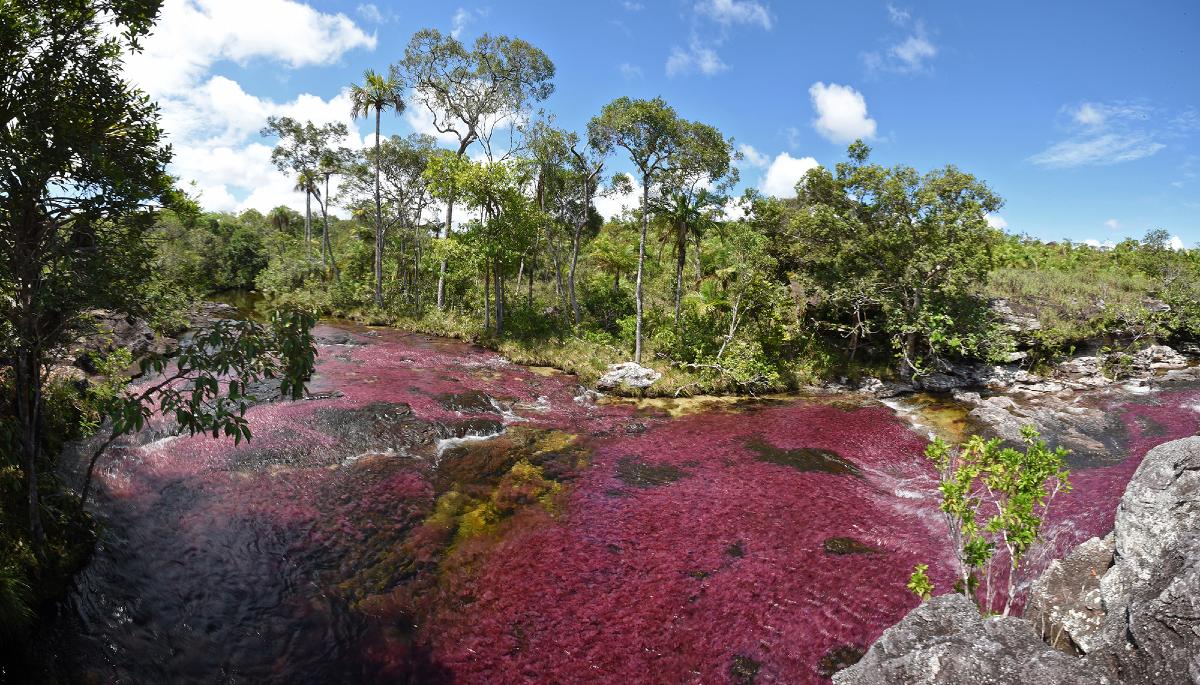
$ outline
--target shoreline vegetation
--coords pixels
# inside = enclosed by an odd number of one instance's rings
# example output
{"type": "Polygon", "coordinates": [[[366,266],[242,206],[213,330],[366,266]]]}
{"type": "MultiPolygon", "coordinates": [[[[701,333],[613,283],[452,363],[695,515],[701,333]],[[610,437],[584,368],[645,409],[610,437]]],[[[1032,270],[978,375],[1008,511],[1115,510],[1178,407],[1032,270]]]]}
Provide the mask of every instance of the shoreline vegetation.
{"type": "Polygon", "coordinates": [[[829,381],[852,385],[870,378],[916,386],[958,363],[1013,363],[1037,372],[1087,346],[1110,378],[1129,373],[1134,352],[1156,343],[1191,344],[1200,339],[1200,249],[1177,249],[1163,229],[1104,248],[1006,234],[991,221],[1005,202],[985,181],[951,164],[929,170],[879,163],[862,140],[851,143],[841,161],[809,170],[784,199],[741,187],[739,146],[726,134],[661,99],[614,98],[572,129],[543,111],[556,86],[551,56],[517,36],[483,34],[469,45],[431,28],[413,33],[399,61],[366,72],[352,87],[352,116],[366,119],[374,134],[366,148],[351,149],[346,125],[272,117],[262,123],[276,165],[304,196],[304,213],[285,206],[236,214],[206,211],[167,171],[172,159],[157,104],[124,77],[123,61],[153,29],[162,5],[156,0],[32,1],[0,7],[1,89],[12,96],[1,148],[9,166],[0,183],[0,503],[0,632],[6,661],[35,654],[35,610],[52,604],[91,549],[95,526],[74,483],[65,483],[60,461],[65,443],[95,435],[117,437],[138,431],[155,412],[167,413],[184,431],[240,440],[251,437],[245,413],[261,385],[301,397],[315,361],[311,327],[316,316],[338,317],[478,342],[521,364],[561,368],[593,386],[610,364],[633,361],[663,374],[641,396],[787,393],[829,381]],[[187,329],[189,309],[211,293],[258,290],[273,310],[269,323],[216,321],[197,334],[198,344],[136,353],[122,344],[85,344],[113,336],[101,320],[135,322],[140,343],[187,329]],[[383,122],[415,107],[452,141],[447,148],[429,135],[383,135],[383,122]],[[181,374],[139,396],[126,387],[130,363],[141,357],[143,372],[181,374]],[[623,200],[621,214],[601,215],[599,198],[623,200]]]}

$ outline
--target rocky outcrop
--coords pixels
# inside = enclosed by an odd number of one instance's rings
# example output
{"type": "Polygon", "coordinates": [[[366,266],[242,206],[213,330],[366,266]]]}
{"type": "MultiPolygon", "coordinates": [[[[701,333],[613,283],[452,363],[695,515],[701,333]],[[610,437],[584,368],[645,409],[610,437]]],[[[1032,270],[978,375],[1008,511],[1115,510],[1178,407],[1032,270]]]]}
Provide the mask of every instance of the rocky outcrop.
{"type": "Polygon", "coordinates": [[[1093,538],[1079,545],[1065,559],[1053,561],[1044,573],[1031,585],[1024,615],[1039,631],[1048,644],[1073,655],[1081,655],[1099,647],[1105,617],[1100,588],[1100,579],[1113,563],[1115,544],[1114,536],[1110,535],[1103,539],[1093,538]]]}
{"type": "Polygon", "coordinates": [[[1017,444],[1022,440],[1021,431],[1024,426],[1033,425],[1048,442],[1066,447],[1072,451],[1072,464],[1077,465],[1110,463],[1120,457],[1122,448],[1119,438],[1124,433],[1124,426],[1116,415],[1086,404],[1073,402],[1071,397],[1048,394],[1036,397],[1022,398],[1020,402],[1008,395],[997,395],[982,397],[979,393],[956,391],[953,397],[971,408],[968,415],[970,419],[987,428],[995,436],[1017,444]]]}
{"type": "Polygon", "coordinates": [[[609,365],[605,374],[601,376],[597,383],[597,387],[602,390],[610,390],[623,388],[628,389],[642,389],[648,387],[661,378],[661,373],[651,368],[645,367],[633,362],[627,362],[609,365]]]}
{"type": "Polygon", "coordinates": [[[927,684],[982,685],[1096,684],[1106,682],[1105,673],[1098,667],[1082,664],[1079,660],[1052,648],[1043,642],[1032,624],[1021,618],[982,617],[972,601],[960,594],[948,594],[929,600],[912,611],[900,622],[886,631],[857,664],[835,674],[832,681],[837,685],[927,684]]]}
{"type": "Polygon", "coordinates": [[[871,685],[887,683],[1114,683],[1147,684],[1200,683],[1200,440],[1200,435],[1160,445],[1147,453],[1121,499],[1114,532],[1109,538],[1088,540],[1051,568],[1032,585],[1025,618],[983,618],[970,600],[958,595],[946,595],[926,602],[884,633],[859,663],[834,675],[837,685],[871,685]]]}
{"type": "Polygon", "coordinates": [[[1114,565],[1100,578],[1100,595],[1106,615],[1099,646],[1087,656],[1090,661],[1107,666],[1127,683],[1200,682],[1200,436],[1163,444],[1148,453],[1124,493],[1116,515],[1114,565]]]}

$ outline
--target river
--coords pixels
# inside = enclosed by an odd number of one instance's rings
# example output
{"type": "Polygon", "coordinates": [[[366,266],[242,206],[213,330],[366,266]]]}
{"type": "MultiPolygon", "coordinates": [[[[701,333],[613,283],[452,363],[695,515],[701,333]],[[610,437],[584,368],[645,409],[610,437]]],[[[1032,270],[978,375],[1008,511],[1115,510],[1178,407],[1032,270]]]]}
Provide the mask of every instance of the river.
{"type": "MultiPolygon", "coordinates": [[[[255,438],[243,443],[152,431],[114,450],[99,472],[94,510],[102,526],[100,543],[64,607],[54,647],[59,668],[73,681],[97,683],[822,683],[917,603],[904,585],[915,563],[929,563],[934,583],[949,588],[951,561],[931,470],[921,455],[927,436],[920,420],[946,430],[961,414],[915,410],[910,416],[856,395],[764,399],[637,402],[598,400],[569,376],[547,369],[520,367],[476,346],[417,335],[326,323],[318,327],[319,361],[308,400],[259,404],[248,413],[255,438]]],[[[1075,492],[1058,501],[1047,530],[1056,551],[1111,529],[1115,504],[1141,456],[1154,445],[1198,430],[1200,391],[1184,389],[1110,402],[1125,424],[1126,460],[1074,472],[1075,492]]]]}

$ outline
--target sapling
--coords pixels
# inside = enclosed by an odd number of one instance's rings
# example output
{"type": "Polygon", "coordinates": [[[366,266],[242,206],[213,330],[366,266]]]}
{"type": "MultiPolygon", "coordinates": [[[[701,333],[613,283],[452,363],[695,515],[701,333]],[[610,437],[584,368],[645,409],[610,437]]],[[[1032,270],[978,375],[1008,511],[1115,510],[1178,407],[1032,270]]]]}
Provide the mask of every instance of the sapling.
{"type": "MultiPolygon", "coordinates": [[[[1003,446],[1000,439],[986,440],[976,434],[956,449],[936,437],[924,451],[937,470],[942,501],[940,507],[946,520],[957,561],[957,578],[955,590],[974,598],[984,612],[992,611],[1001,573],[999,565],[1007,561],[1002,615],[1009,615],[1016,593],[1016,582],[1023,561],[1031,548],[1041,540],[1041,529],[1051,503],[1057,494],[1070,491],[1069,472],[1064,467],[1068,451],[1060,446],[1050,450],[1032,425],[1022,428],[1023,451],[1003,446]],[[981,583],[984,591],[982,599],[978,596],[981,583]],[[995,554],[1001,548],[1007,557],[995,554]]],[[[935,589],[925,572],[929,566],[922,564],[916,567],[907,587],[925,600],[935,589]]]]}

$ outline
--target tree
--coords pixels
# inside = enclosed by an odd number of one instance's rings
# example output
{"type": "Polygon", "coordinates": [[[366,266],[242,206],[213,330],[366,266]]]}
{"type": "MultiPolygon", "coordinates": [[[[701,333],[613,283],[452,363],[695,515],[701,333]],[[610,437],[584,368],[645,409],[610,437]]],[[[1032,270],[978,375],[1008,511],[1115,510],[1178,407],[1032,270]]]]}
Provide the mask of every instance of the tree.
{"type": "Polygon", "coordinates": [[[773,235],[780,262],[796,272],[811,299],[821,303],[829,326],[840,330],[850,321],[857,331],[881,330],[889,336],[903,378],[925,374],[928,361],[942,354],[993,356],[1003,350],[1000,336],[995,336],[978,293],[992,265],[992,246],[998,242],[998,232],[988,225],[986,215],[1001,208],[1002,200],[980,180],[951,166],[921,175],[909,166],[884,167],[868,163],[870,148],[858,141],[849,147],[850,161],[838,164],[834,174],[821,167],[811,170],[797,185],[798,197],[782,231],[773,235]]]}
{"type": "MultiPolygon", "coordinates": [[[[491,157],[491,138],[497,126],[524,112],[531,103],[543,101],[553,93],[554,64],[542,51],[521,39],[484,34],[478,38],[470,51],[453,36],[445,36],[435,29],[423,29],[412,36],[401,63],[393,66],[393,73],[402,73],[415,98],[429,110],[434,128],[441,133],[454,135],[459,143],[456,153],[461,158],[472,144],[480,142],[491,157]]],[[[447,207],[441,238],[446,239],[451,232],[455,197],[452,192],[445,200],[447,207]]],[[[446,263],[444,259],[440,264],[436,300],[439,310],[444,306],[446,263]]]]}
{"type": "Polygon", "coordinates": [[[662,174],[670,169],[673,159],[682,145],[686,125],[660,97],[650,100],[632,100],[626,96],[608,103],[588,124],[589,143],[598,149],[624,148],[639,171],[642,183],[641,214],[641,229],[639,238],[637,275],[635,287],[635,303],[636,313],[634,362],[641,363],[643,341],[643,288],[646,238],[651,210],[650,199],[651,187],[659,181],[662,174]]]}
{"type": "Polygon", "coordinates": [[[145,239],[151,223],[151,207],[171,196],[171,181],[163,170],[171,155],[162,141],[155,104],[125,81],[120,70],[123,52],[136,49],[138,39],[146,34],[160,9],[157,2],[115,0],[105,3],[50,1],[0,4],[0,61],[0,115],[6,123],[0,130],[0,155],[5,173],[0,175],[0,316],[13,361],[18,440],[27,487],[29,532],[39,547],[44,537],[40,514],[38,472],[42,467],[43,371],[55,349],[87,326],[87,310],[118,305],[137,306],[127,298],[146,277],[152,253],[145,239]]]}
{"type": "MultiPolygon", "coordinates": [[[[323,159],[336,152],[335,143],[348,137],[348,128],[341,122],[316,126],[312,121],[300,122],[289,117],[272,117],[268,118],[266,126],[260,131],[262,136],[276,136],[279,142],[272,151],[272,162],[281,172],[295,174],[297,190],[305,193],[306,207],[304,227],[305,246],[311,246],[312,228],[311,201],[314,195],[319,195],[319,178],[323,159]]],[[[324,265],[328,256],[322,243],[322,261],[324,265]]]]}
{"type": "Polygon", "coordinates": [[[674,243],[676,261],[675,268],[674,315],[676,328],[680,325],[680,309],[683,290],[683,275],[686,262],[688,239],[695,237],[698,245],[704,227],[713,224],[717,215],[723,212],[728,198],[726,194],[739,179],[738,171],[731,163],[739,157],[733,146],[733,141],[724,139],[718,130],[705,124],[686,122],[682,125],[683,139],[675,159],[663,176],[661,197],[656,203],[656,210],[667,220],[674,243]]]}
{"type": "Polygon", "coordinates": [[[458,237],[483,265],[485,289],[485,322],[489,321],[494,310],[497,336],[503,335],[505,318],[505,279],[528,248],[537,219],[535,207],[523,191],[532,178],[531,164],[526,160],[505,160],[473,163],[448,152],[432,157],[427,174],[434,196],[444,200],[450,193],[458,194],[467,206],[480,212],[480,220],[471,223],[465,233],[458,237]],[[487,302],[489,286],[495,297],[494,308],[487,302]]]}
{"type": "MultiPolygon", "coordinates": [[[[430,159],[438,151],[434,137],[422,134],[412,134],[408,137],[392,136],[384,140],[378,150],[369,152],[367,158],[352,168],[347,181],[347,191],[351,198],[363,198],[371,193],[372,175],[377,168],[380,173],[380,190],[383,213],[385,236],[395,227],[407,229],[407,237],[402,233],[402,243],[409,242],[412,248],[411,267],[403,267],[409,275],[407,293],[415,307],[420,308],[419,273],[422,244],[422,219],[432,200],[424,174],[430,159]]],[[[407,259],[403,253],[397,257],[398,267],[407,259]]]]}
{"type": "MultiPolygon", "coordinates": [[[[0,175],[0,346],[13,359],[17,438],[27,490],[29,531],[36,548],[44,543],[38,473],[53,468],[43,457],[45,368],[61,348],[95,326],[89,311],[104,308],[135,315],[147,315],[152,307],[147,288],[154,249],[150,234],[156,210],[165,204],[175,206],[181,214],[194,217],[199,209],[173,187],[164,169],[171,152],[162,142],[156,105],[123,78],[121,60],[149,30],[159,10],[159,2],[143,0],[73,1],[0,3],[0,61],[0,110],[6,123],[0,131],[0,155],[5,173],[0,175]]],[[[289,369],[311,368],[311,346],[304,352],[305,319],[290,318],[276,342],[289,369]]],[[[204,404],[200,413],[174,415],[204,430],[220,424],[219,416],[204,404]]],[[[212,361],[210,373],[237,372],[238,364],[226,366],[211,357],[195,357],[212,361]]]]}
{"type": "MultiPolygon", "coordinates": [[[[1022,429],[1024,451],[1002,446],[1001,439],[985,440],[976,434],[957,449],[936,438],[927,446],[925,453],[937,471],[942,501],[941,506],[956,554],[958,566],[956,590],[977,600],[984,612],[992,612],[1000,580],[996,552],[1002,549],[1007,566],[1003,572],[1005,590],[1002,614],[1007,616],[1016,597],[1016,585],[1022,559],[1040,539],[1041,527],[1056,494],[1070,492],[1069,472],[1065,468],[1066,448],[1049,449],[1031,425],[1022,429]],[[977,591],[983,588],[983,598],[977,598],[977,591]]],[[[928,565],[917,565],[909,584],[910,589],[924,598],[931,594],[934,589],[925,573],[928,565]]]]}
{"type": "Polygon", "coordinates": [[[379,175],[381,112],[385,109],[391,109],[398,115],[406,108],[401,94],[402,84],[394,72],[385,77],[371,70],[367,70],[363,76],[363,85],[355,84],[351,86],[352,117],[368,116],[372,108],[375,113],[375,205],[374,306],[383,307],[382,285],[383,230],[379,175]]]}

